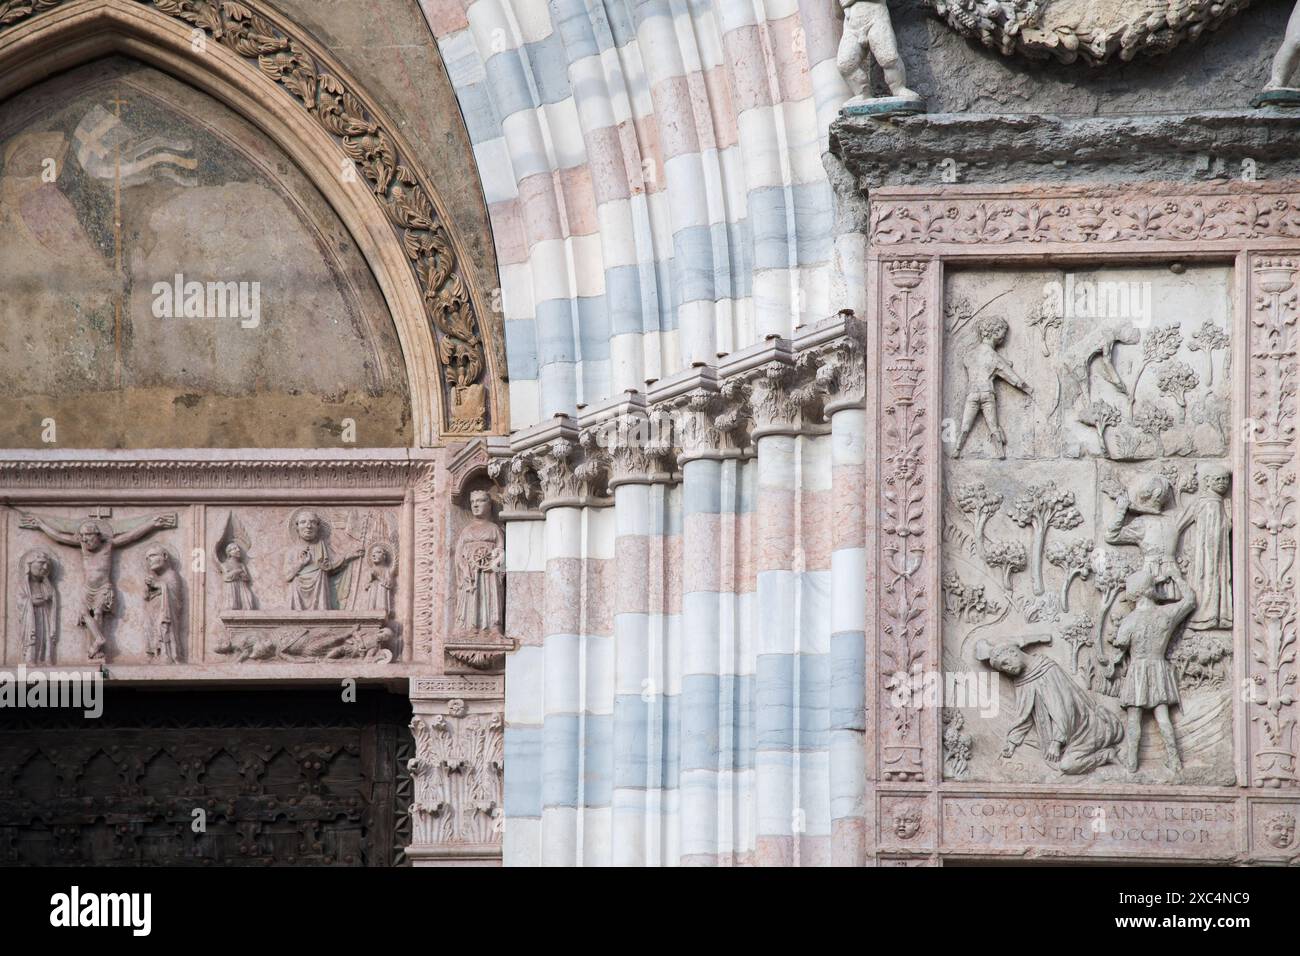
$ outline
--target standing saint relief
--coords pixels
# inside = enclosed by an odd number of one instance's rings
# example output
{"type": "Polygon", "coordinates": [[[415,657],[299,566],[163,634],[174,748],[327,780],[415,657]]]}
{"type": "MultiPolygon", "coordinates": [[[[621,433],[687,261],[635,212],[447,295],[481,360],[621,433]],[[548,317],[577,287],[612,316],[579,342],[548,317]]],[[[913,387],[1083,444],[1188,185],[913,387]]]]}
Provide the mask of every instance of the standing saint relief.
{"type": "Polygon", "coordinates": [[[960,779],[1035,783],[1079,775],[1106,782],[1229,784],[1235,782],[1232,737],[1233,560],[1232,473],[1228,459],[1231,428],[1230,272],[1201,266],[1179,273],[1140,267],[1082,273],[953,271],[946,279],[944,373],[943,670],[1000,675],[993,716],[963,704],[970,745],[960,779]]]}
{"type": "Polygon", "coordinates": [[[489,490],[473,489],[468,496],[469,519],[456,536],[452,551],[452,568],[454,593],[451,634],[446,646],[447,655],[453,662],[478,670],[499,667],[504,663],[504,653],[514,646],[504,636],[505,561],[505,533],[493,517],[493,501],[489,490]]]}

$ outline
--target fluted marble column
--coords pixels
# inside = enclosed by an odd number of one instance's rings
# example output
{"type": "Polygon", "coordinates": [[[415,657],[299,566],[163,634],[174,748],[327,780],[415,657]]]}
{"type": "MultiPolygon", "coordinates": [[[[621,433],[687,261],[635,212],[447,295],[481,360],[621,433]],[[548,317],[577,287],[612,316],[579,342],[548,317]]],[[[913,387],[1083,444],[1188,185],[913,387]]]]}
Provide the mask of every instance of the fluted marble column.
{"type": "Polygon", "coordinates": [[[866,325],[850,312],[843,312],[832,319],[805,329],[795,342],[798,351],[816,363],[816,382],[824,400],[824,415],[831,423],[831,511],[832,515],[830,672],[829,676],[831,863],[837,866],[863,866],[866,859],[866,690],[865,631],[867,502],[867,412],[865,408],[865,367],[866,325]]]}
{"type": "Polygon", "coordinates": [[[647,413],[643,395],[630,389],[617,399],[589,411],[582,418],[583,440],[589,454],[602,453],[609,462],[609,487],[614,500],[613,619],[613,699],[610,863],[619,866],[661,865],[664,861],[661,816],[670,751],[665,748],[665,727],[675,716],[676,693],[670,694],[668,680],[672,642],[669,572],[674,571],[666,525],[670,506],[667,483],[673,477],[663,464],[671,450],[669,424],[647,413]]]}
{"type": "Polygon", "coordinates": [[[817,581],[806,574],[804,563],[804,458],[802,405],[808,398],[787,340],[773,337],[763,344],[732,356],[723,368],[732,379],[747,382],[757,474],[755,574],[757,591],[754,720],[756,862],[761,865],[790,865],[819,862],[829,838],[825,773],[825,649],[806,623],[816,616],[800,613],[805,601],[816,600],[817,581]]]}

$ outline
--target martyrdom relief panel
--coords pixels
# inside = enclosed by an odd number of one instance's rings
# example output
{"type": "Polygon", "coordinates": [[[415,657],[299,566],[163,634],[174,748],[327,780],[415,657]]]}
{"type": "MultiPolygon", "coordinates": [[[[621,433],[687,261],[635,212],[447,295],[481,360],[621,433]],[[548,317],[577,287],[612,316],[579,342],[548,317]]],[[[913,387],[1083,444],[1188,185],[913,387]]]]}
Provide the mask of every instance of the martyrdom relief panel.
{"type": "Polygon", "coordinates": [[[1017,782],[1050,781],[1232,784],[1233,537],[1233,498],[1239,491],[1231,468],[1232,414],[1232,273],[1226,266],[1174,266],[1061,271],[954,270],[945,289],[942,445],[943,475],[943,663],[950,680],[948,726],[962,725],[944,746],[948,779],[1017,782]]]}

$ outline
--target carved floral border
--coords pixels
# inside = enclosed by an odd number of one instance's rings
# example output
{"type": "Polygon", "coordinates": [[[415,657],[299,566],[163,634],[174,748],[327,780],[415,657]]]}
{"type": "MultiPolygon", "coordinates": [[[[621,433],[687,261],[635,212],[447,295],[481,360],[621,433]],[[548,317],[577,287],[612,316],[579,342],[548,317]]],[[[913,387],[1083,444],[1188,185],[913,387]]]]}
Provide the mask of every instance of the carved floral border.
{"type": "Polygon", "coordinates": [[[1208,191],[1191,194],[1178,190],[1134,191],[1096,188],[1050,198],[993,192],[947,198],[873,198],[870,223],[871,243],[880,246],[945,244],[1050,243],[1103,243],[1123,241],[1210,241],[1300,239],[1300,198],[1295,193],[1258,189],[1229,193],[1208,191]]]}

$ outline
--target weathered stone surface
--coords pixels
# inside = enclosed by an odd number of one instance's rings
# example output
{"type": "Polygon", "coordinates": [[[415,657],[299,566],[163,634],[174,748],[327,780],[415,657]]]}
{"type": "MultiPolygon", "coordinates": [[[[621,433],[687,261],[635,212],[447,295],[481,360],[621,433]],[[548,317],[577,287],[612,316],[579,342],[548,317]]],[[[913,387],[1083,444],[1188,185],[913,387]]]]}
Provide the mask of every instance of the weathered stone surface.
{"type": "Polygon", "coordinates": [[[886,185],[933,185],[945,182],[1000,184],[1027,182],[1064,183],[1215,180],[1249,177],[1280,179],[1300,177],[1300,112],[1242,108],[1217,111],[1142,115],[1084,115],[1035,113],[930,113],[883,122],[857,117],[843,117],[832,126],[831,147],[868,189],[886,185]]]}

